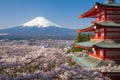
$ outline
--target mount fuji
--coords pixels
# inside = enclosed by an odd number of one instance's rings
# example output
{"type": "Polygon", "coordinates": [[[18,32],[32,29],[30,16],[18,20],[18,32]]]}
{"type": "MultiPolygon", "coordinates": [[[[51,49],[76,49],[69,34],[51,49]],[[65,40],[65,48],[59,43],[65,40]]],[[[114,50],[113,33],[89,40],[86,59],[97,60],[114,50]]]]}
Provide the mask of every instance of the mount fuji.
{"type": "Polygon", "coordinates": [[[0,30],[0,39],[75,39],[77,34],[76,31],[76,29],[65,28],[50,21],[43,17],[37,17],[19,26],[6,29],[4,29],[0,30]]]}

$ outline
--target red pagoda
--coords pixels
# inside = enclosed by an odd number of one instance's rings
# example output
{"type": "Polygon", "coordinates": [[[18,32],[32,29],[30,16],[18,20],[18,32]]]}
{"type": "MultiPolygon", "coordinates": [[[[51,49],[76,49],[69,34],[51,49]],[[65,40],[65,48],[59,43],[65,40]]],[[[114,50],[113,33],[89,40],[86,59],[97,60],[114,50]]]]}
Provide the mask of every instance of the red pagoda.
{"type": "Polygon", "coordinates": [[[90,32],[91,34],[90,41],[76,43],[76,47],[81,48],[89,49],[92,51],[87,54],[90,54],[88,55],[97,59],[104,60],[120,60],[120,4],[119,4],[113,0],[108,0],[104,3],[100,3],[96,2],[96,3],[90,10],[83,14],[78,17],[81,18],[95,18],[94,22],[93,20],[90,27],[84,29],[80,29],[79,28],[78,33],[86,32],[90,32]]]}

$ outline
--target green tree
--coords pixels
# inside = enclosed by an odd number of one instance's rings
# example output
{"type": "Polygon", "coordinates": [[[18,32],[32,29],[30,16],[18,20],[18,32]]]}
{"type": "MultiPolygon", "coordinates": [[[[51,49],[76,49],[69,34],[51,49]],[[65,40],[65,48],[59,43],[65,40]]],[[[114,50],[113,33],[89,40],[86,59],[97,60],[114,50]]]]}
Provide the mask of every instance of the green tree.
{"type": "Polygon", "coordinates": [[[72,52],[79,52],[83,50],[82,48],[75,48],[74,45],[71,49],[72,52]]]}
{"type": "Polygon", "coordinates": [[[87,34],[83,34],[83,39],[82,37],[83,40],[81,41],[89,41],[90,39],[90,34],[88,32],[87,34]]]}
{"type": "MultiPolygon", "coordinates": [[[[83,34],[79,33],[78,34],[76,39],[76,43],[77,42],[89,41],[90,39],[90,34],[88,33],[83,34]]],[[[75,45],[74,43],[73,46],[71,49],[72,52],[79,52],[83,50],[83,48],[78,48],[74,47],[75,45]]]]}
{"type": "Polygon", "coordinates": [[[86,36],[88,42],[90,39],[90,34],[88,34],[86,36]]]}
{"type": "Polygon", "coordinates": [[[79,33],[78,34],[76,41],[77,42],[82,42],[82,35],[83,34],[79,33]]]}

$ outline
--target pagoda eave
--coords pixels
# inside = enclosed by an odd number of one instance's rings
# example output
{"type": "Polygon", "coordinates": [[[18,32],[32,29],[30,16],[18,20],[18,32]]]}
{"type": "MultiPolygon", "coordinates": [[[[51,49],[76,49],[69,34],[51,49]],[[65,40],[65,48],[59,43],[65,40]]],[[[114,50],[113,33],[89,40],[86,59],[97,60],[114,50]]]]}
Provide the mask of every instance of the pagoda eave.
{"type": "Polygon", "coordinates": [[[118,28],[116,27],[120,28],[120,23],[108,22],[103,21],[105,22],[94,23],[94,25],[101,27],[101,26],[104,27],[115,27],[118,28]]]}
{"type": "Polygon", "coordinates": [[[89,41],[76,43],[76,46],[81,47],[92,48],[93,47],[107,49],[120,49],[120,43],[117,42],[119,41],[114,42],[116,41],[106,40],[101,40],[97,41],[95,40],[93,41],[89,41]]]}
{"type": "Polygon", "coordinates": [[[77,31],[78,33],[83,32],[89,32],[95,29],[91,26],[91,27],[83,29],[78,29],[77,31]]]}
{"type": "Polygon", "coordinates": [[[94,44],[96,44],[100,42],[102,42],[100,41],[102,40],[98,41],[94,40],[96,41],[88,41],[82,42],[78,42],[74,45],[77,47],[79,47],[82,48],[80,47],[87,48],[92,48],[94,44]]]}
{"type": "Polygon", "coordinates": [[[118,9],[120,9],[120,4],[115,4],[117,3],[113,4],[109,4],[96,2],[96,5],[101,6],[99,7],[109,8],[113,9],[113,8],[118,9]],[[112,8],[111,8],[111,7],[112,7],[112,8]]]}
{"type": "Polygon", "coordinates": [[[83,49],[91,50],[92,48],[93,47],[88,47],[76,45],[73,47],[78,48],[82,48],[80,49],[84,48],[83,49]]]}
{"type": "Polygon", "coordinates": [[[96,15],[97,14],[97,10],[93,8],[94,9],[92,9],[89,11],[79,16],[79,18],[96,18],[95,14],[96,15]]]}
{"type": "Polygon", "coordinates": [[[114,5],[108,4],[104,4],[96,2],[96,3],[93,8],[90,9],[90,10],[79,16],[79,18],[96,18],[96,14],[100,13],[100,11],[105,10],[110,10],[115,11],[113,10],[117,11],[115,10],[120,10],[120,4],[118,5],[119,4],[114,5]]]}
{"type": "Polygon", "coordinates": [[[97,10],[96,5],[97,7],[96,3],[93,8],[90,9],[90,10],[79,16],[79,18],[86,18],[84,17],[90,18],[94,18],[96,16],[94,15],[98,13],[97,10]]]}
{"type": "Polygon", "coordinates": [[[90,26],[90,27],[83,29],[78,29],[77,32],[79,33],[84,32],[86,32],[95,31],[93,30],[104,27],[114,28],[112,27],[119,28],[120,28],[120,23],[116,23],[112,22],[110,23],[109,21],[109,23],[104,21],[104,22],[95,23],[90,26]]]}
{"type": "Polygon", "coordinates": [[[103,50],[107,49],[111,49],[120,50],[120,48],[116,47],[118,48],[112,47],[102,47],[94,45],[92,46],[95,47],[97,49],[105,49],[103,50]]]}

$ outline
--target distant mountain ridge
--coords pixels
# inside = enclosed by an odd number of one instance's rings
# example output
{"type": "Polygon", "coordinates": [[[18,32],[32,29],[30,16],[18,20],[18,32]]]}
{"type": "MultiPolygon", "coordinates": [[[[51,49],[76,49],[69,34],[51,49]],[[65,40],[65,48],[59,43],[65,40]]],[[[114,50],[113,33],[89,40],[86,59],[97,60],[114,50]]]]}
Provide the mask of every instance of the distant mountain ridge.
{"type": "Polygon", "coordinates": [[[38,17],[34,19],[26,23],[25,23],[20,26],[15,27],[6,29],[0,30],[0,34],[8,34],[4,36],[0,36],[0,39],[51,39],[49,38],[54,39],[75,39],[77,34],[75,29],[64,28],[54,23],[49,21],[43,17],[38,17]]]}

